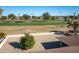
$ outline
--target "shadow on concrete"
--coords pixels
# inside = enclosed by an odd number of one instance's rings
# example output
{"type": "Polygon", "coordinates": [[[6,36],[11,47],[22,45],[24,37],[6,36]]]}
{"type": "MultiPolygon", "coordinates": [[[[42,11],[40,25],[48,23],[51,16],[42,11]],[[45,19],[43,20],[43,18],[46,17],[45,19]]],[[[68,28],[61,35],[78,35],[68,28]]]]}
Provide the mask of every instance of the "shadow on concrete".
{"type": "Polygon", "coordinates": [[[46,42],[42,43],[43,47],[46,49],[51,49],[56,48],[67,47],[68,45],[63,42],[59,41],[55,41],[53,42],[46,42]]]}
{"type": "Polygon", "coordinates": [[[62,36],[56,37],[58,40],[63,42],[70,46],[79,46],[79,35],[72,35],[68,36],[62,36]]]}
{"type": "Polygon", "coordinates": [[[15,48],[20,49],[21,47],[19,42],[10,42],[9,44],[15,48]]]}

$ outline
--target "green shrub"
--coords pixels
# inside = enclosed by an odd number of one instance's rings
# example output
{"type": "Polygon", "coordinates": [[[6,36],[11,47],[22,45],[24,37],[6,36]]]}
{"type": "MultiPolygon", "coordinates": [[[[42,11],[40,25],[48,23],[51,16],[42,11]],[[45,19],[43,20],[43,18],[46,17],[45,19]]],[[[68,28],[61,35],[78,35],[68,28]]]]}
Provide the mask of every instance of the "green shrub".
{"type": "Polygon", "coordinates": [[[25,36],[21,37],[20,42],[22,50],[23,49],[29,49],[33,47],[35,43],[34,39],[35,38],[27,33],[25,33],[25,36]]]}
{"type": "Polygon", "coordinates": [[[0,38],[5,38],[5,35],[2,31],[0,34],[0,38]]]}

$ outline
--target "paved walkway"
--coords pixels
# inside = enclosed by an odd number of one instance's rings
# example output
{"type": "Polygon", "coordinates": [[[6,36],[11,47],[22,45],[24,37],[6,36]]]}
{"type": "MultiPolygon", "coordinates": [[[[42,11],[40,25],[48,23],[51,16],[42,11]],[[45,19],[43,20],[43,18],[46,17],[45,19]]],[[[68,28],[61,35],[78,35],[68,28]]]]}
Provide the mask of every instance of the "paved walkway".
{"type": "MultiPolygon", "coordinates": [[[[42,33],[31,33],[29,34],[34,36],[35,34],[35,36],[38,35],[53,35],[55,33],[53,32],[46,32],[42,33]]],[[[17,37],[24,36],[24,34],[18,34],[14,35],[9,35],[6,37],[17,37]]]]}

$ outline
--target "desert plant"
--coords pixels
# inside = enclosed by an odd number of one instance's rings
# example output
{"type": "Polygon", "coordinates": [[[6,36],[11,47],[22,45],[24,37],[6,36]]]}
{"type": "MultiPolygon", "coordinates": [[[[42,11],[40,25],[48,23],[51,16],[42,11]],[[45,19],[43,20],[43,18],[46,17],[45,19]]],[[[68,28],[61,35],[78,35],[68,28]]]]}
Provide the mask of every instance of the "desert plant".
{"type": "Polygon", "coordinates": [[[0,34],[0,38],[5,38],[5,35],[2,31],[0,34]]]}
{"type": "Polygon", "coordinates": [[[68,27],[72,27],[75,34],[76,36],[78,31],[79,25],[79,24],[78,20],[73,20],[73,21],[69,23],[68,27]]]}
{"type": "Polygon", "coordinates": [[[23,49],[29,49],[33,47],[35,43],[34,37],[30,35],[28,34],[30,33],[25,33],[25,36],[21,37],[20,42],[22,50],[23,49]]]}

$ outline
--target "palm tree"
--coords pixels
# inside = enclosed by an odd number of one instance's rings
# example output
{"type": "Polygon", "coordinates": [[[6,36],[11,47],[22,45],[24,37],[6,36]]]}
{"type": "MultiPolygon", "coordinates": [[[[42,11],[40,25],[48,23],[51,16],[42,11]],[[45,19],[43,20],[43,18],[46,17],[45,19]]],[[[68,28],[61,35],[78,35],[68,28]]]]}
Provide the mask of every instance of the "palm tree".
{"type": "Polygon", "coordinates": [[[73,19],[77,18],[76,13],[72,13],[74,14],[73,19]]]}
{"type": "Polygon", "coordinates": [[[79,24],[78,20],[74,20],[70,22],[69,21],[68,27],[72,27],[75,34],[76,36],[78,31],[79,25],[79,24]]]}
{"type": "Polygon", "coordinates": [[[77,17],[79,18],[79,13],[77,17]]]}
{"type": "Polygon", "coordinates": [[[76,12],[72,13],[75,15],[73,16],[76,16],[76,12]]]}

